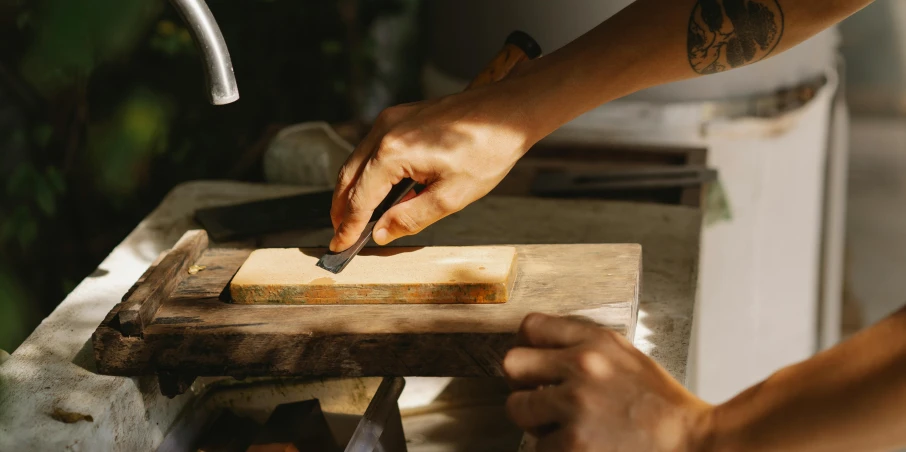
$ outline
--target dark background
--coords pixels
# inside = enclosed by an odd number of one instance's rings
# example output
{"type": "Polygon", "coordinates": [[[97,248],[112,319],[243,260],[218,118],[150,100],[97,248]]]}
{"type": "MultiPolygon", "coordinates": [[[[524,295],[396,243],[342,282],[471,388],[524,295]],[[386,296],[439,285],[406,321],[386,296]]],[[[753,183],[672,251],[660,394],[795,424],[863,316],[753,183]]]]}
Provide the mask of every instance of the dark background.
{"type": "Polygon", "coordinates": [[[174,9],[165,0],[0,0],[0,348],[12,352],[43,318],[147,215],[176,183],[196,179],[261,180],[260,154],[268,135],[283,125],[312,120],[343,123],[367,121],[375,107],[372,92],[381,85],[385,104],[418,98],[415,68],[422,56],[418,29],[406,36],[403,46],[379,52],[398,56],[399,65],[392,80],[383,80],[374,65],[377,51],[374,24],[387,18],[415,23],[422,9],[415,0],[208,0],[229,47],[241,97],[237,103],[214,107],[207,102],[201,63],[190,34],[174,9]]]}

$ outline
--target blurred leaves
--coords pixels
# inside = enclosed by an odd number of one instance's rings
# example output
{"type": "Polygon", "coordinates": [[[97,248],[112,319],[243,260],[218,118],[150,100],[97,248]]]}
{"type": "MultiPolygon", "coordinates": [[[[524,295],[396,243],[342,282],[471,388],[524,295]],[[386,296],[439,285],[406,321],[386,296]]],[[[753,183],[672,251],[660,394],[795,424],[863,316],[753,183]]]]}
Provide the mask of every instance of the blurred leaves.
{"type": "Polygon", "coordinates": [[[160,20],[155,28],[155,33],[150,39],[149,45],[153,49],[163,54],[171,57],[183,54],[188,55],[195,54],[195,47],[194,42],[187,28],[176,25],[173,21],[167,20],[160,20]]]}
{"type": "Polygon", "coordinates": [[[37,237],[39,217],[52,218],[57,212],[57,198],[65,193],[65,183],[58,169],[54,167],[49,167],[43,171],[39,171],[30,163],[26,162],[18,166],[6,182],[6,197],[15,207],[10,214],[0,217],[0,245],[6,242],[15,240],[23,250],[28,248],[37,237]]]}
{"type": "Polygon", "coordinates": [[[12,214],[5,216],[0,226],[0,241],[18,241],[18,245],[23,249],[26,249],[36,237],[38,228],[36,219],[32,214],[26,205],[19,205],[13,210],[12,214]]]}
{"type": "Polygon", "coordinates": [[[343,49],[343,45],[339,41],[333,40],[328,40],[321,42],[321,52],[325,55],[333,56],[334,55],[340,55],[343,49]]]}
{"type": "Polygon", "coordinates": [[[163,4],[162,0],[94,0],[88,1],[58,0],[43,0],[33,14],[24,13],[26,18],[20,22],[31,34],[32,44],[28,49],[20,66],[23,75],[37,90],[46,96],[50,96],[77,80],[89,77],[97,66],[112,59],[126,55],[146,33],[148,25],[157,17],[163,4]]]}
{"type": "Polygon", "coordinates": [[[172,102],[168,96],[140,87],[124,99],[108,119],[96,122],[89,127],[87,142],[89,156],[96,172],[95,184],[98,191],[117,201],[121,201],[133,194],[142,181],[137,176],[144,173],[143,168],[147,167],[154,156],[163,153],[166,149],[171,118],[173,114],[172,102]]]}
{"type": "Polygon", "coordinates": [[[0,349],[11,351],[28,335],[30,328],[30,320],[33,316],[24,287],[18,283],[12,273],[0,265],[0,349]]]}

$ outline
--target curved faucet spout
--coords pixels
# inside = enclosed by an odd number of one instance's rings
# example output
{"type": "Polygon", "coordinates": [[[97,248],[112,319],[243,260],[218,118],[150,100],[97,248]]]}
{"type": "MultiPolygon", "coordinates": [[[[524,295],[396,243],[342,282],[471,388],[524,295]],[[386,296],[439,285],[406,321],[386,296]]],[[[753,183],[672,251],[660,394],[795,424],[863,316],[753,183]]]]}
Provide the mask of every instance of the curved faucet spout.
{"type": "Polygon", "coordinates": [[[206,3],[202,0],[170,0],[190,29],[197,47],[202,55],[210,102],[215,105],[229,104],[239,99],[239,93],[228,49],[219,27],[206,3]]]}

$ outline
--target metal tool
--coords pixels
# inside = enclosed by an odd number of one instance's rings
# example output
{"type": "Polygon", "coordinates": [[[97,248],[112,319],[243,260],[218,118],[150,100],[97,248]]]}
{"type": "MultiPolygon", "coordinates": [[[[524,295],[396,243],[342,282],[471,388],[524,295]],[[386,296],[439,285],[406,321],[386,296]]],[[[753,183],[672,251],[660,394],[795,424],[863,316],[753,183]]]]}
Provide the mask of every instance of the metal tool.
{"type": "Polygon", "coordinates": [[[400,201],[407,193],[418,185],[416,181],[407,178],[402,181],[393,187],[384,200],[372,215],[371,220],[367,224],[363,232],[353,246],[339,253],[328,253],[321,257],[317,263],[318,266],[336,274],[342,271],[345,267],[361,250],[372,238],[373,233],[373,229],[376,223],[384,213],[400,201]]]}
{"type": "Polygon", "coordinates": [[[214,105],[222,105],[231,103],[239,99],[239,93],[228,49],[219,27],[210,10],[203,0],[170,0],[188,26],[195,42],[196,46],[203,58],[206,82],[208,89],[210,103],[214,105]]]}
{"type": "MultiPolygon", "coordinates": [[[[473,79],[466,90],[476,87],[491,84],[504,78],[513,70],[518,63],[536,58],[541,55],[540,45],[529,35],[520,31],[514,31],[508,36],[502,49],[480,74],[473,79]]],[[[361,250],[371,240],[374,226],[383,214],[402,199],[409,191],[416,188],[417,182],[407,178],[394,186],[374,213],[359,238],[352,247],[338,253],[328,253],[320,258],[316,265],[335,274],[341,272],[346,266],[361,250]]]]}

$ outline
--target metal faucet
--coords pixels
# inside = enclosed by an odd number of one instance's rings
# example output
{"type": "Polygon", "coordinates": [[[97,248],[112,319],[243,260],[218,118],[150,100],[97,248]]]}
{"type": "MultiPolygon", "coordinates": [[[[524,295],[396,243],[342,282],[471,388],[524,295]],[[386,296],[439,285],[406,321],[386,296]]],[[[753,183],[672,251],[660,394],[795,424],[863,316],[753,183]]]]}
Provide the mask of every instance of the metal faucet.
{"type": "Polygon", "coordinates": [[[202,55],[210,102],[214,105],[222,105],[232,103],[239,99],[239,93],[228,49],[218,25],[206,3],[202,0],[170,0],[189,27],[197,47],[202,55]]]}

